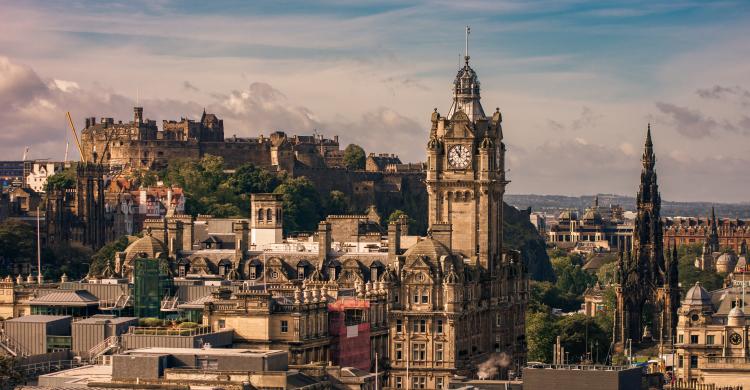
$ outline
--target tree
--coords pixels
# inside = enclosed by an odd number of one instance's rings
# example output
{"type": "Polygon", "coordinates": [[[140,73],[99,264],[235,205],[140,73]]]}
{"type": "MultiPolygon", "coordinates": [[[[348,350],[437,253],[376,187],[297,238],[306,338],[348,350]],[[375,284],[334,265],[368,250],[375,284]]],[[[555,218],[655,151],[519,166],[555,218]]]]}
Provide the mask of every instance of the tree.
{"type": "MultiPolygon", "coordinates": [[[[407,213],[401,210],[397,209],[398,210],[393,211],[386,220],[386,226],[392,222],[398,222],[402,217],[406,218],[408,225],[408,229],[411,233],[411,231],[415,231],[416,227],[416,221],[408,216],[407,213]]],[[[410,232],[406,232],[407,234],[410,232]]]]}
{"type": "Polygon", "coordinates": [[[60,172],[48,177],[45,186],[45,191],[48,192],[56,190],[62,190],[74,188],[76,185],[77,175],[75,167],[72,166],[60,172]]]}
{"type": "Polygon", "coordinates": [[[557,327],[561,338],[561,343],[569,355],[570,362],[577,362],[587,359],[586,352],[593,352],[590,358],[595,359],[598,357],[600,361],[605,359],[611,341],[609,332],[601,328],[594,318],[581,314],[575,314],[561,317],[557,323],[557,327]]]}
{"type": "Polygon", "coordinates": [[[247,163],[242,165],[236,169],[234,173],[230,176],[229,181],[236,194],[263,193],[272,193],[282,181],[278,176],[264,169],[257,167],[251,163],[247,163]]]}
{"type": "Polygon", "coordinates": [[[348,200],[343,192],[334,190],[330,192],[326,198],[325,207],[326,211],[326,215],[343,215],[351,213],[351,208],[348,200]]]}
{"type": "Polygon", "coordinates": [[[289,178],[275,189],[274,193],[282,194],[283,219],[285,232],[293,232],[314,231],[321,218],[321,212],[320,208],[321,202],[320,196],[310,180],[305,177],[289,178]]]}
{"type": "Polygon", "coordinates": [[[91,264],[89,268],[89,274],[96,275],[101,274],[104,269],[109,265],[114,271],[114,257],[116,252],[120,252],[125,250],[129,244],[128,236],[122,236],[117,240],[106,245],[97,251],[91,258],[91,264]]]}
{"type": "Polygon", "coordinates": [[[552,363],[552,350],[558,333],[554,317],[547,312],[537,312],[527,315],[526,324],[526,332],[528,351],[528,361],[538,361],[552,363]]]}
{"type": "Polygon", "coordinates": [[[9,356],[0,356],[0,381],[2,381],[1,389],[13,389],[17,385],[26,381],[26,378],[23,372],[18,369],[17,364],[18,363],[17,359],[9,356]]]}
{"type": "Polygon", "coordinates": [[[36,234],[34,229],[28,224],[14,220],[8,220],[0,224],[0,261],[8,273],[13,272],[13,265],[30,261],[35,258],[36,250],[36,234]]]}
{"type": "Polygon", "coordinates": [[[695,259],[701,255],[702,247],[699,243],[692,245],[683,245],[678,247],[678,276],[680,285],[685,289],[688,289],[698,281],[709,291],[718,289],[723,286],[724,278],[719,274],[715,272],[706,270],[701,270],[695,267],[695,259]]]}
{"type": "Polygon", "coordinates": [[[557,277],[556,286],[562,291],[577,295],[582,295],[586,288],[596,282],[596,277],[583,270],[579,262],[578,264],[573,263],[576,259],[564,257],[560,258],[556,258],[552,260],[553,268],[557,277]]]}
{"type": "Polygon", "coordinates": [[[346,168],[352,170],[360,170],[365,168],[366,157],[364,149],[358,145],[354,144],[350,144],[344,149],[343,161],[346,168]]]}

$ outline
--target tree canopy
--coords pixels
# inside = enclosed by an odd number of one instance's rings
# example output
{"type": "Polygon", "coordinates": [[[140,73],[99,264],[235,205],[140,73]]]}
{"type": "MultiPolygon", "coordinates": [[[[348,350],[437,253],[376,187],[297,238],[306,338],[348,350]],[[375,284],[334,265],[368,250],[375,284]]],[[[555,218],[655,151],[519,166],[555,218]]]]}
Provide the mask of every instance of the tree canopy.
{"type": "Polygon", "coordinates": [[[344,164],[348,169],[353,170],[360,170],[365,168],[366,157],[364,149],[358,145],[354,144],[349,144],[344,151],[343,160],[344,164]]]}
{"type": "Polygon", "coordinates": [[[49,176],[45,185],[45,191],[48,192],[56,190],[63,190],[73,188],[76,186],[77,175],[75,167],[71,166],[56,174],[49,176]]]}

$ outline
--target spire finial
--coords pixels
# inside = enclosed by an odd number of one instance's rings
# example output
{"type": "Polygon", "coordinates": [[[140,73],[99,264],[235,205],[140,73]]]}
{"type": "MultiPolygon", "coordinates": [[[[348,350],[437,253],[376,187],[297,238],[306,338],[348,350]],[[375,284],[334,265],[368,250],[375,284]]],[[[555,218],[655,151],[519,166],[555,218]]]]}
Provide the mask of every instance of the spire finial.
{"type": "Polygon", "coordinates": [[[465,55],[464,59],[467,66],[470,58],[469,53],[469,42],[470,26],[466,25],[465,36],[465,55]]]}

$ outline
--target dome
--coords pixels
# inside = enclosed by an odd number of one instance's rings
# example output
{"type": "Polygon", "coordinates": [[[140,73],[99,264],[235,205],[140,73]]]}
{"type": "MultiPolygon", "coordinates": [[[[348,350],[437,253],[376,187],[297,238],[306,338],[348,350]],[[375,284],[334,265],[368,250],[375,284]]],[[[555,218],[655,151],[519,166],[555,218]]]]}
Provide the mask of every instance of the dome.
{"type": "Polygon", "coordinates": [[[427,238],[418,242],[407,250],[404,255],[409,259],[425,256],[434,260],[439,260],[441,256],[447,256],[451,254],[447,247],[438,241],[432,238],[427,238]]]}
{"type": "Polygon", "coordinates": [[[586,211],[584,215],[583,220],[587,222],[600,223],[602,222],[602,217],[600,213],[595,209],[592,208],[587,210],[586,211]]]}
{"type": "Polygon", "coordinates": [[[143,237],[137,240],[127,247],[125,251],[127,259],[131,259],[136,257],[155,258],[162,254],[167,254],[167,249],[164,243],[152,236],[150,232],[147,232],[143,237]]]}
{"type": "Polygon", "coordinates": [[[717,272],[725,273],[730,271],[734,269],[735,265],[735,258],[733,254],[729,253],[724,253],[717,258],[715,265],[717,272]]]}
{"type": "Polygon", "coordinates": [[[683,301],[683,305],[698,306],[711,306],[711,299],[710,295],[706,289],[702,287],[701,282],[696,282],[696,284],[688,290],[683,301]]]}
{"type": "Polygon", "coordinates": [[[729,311],[728,316],[728,326],[743,326],[745,323],[745,314],[739,305],[737,305],[729,311]]]}
{"type": "Polygon", "coordinates": [[[558,219],[558,220],[563,221],[569,221],[577,218],[577,217],[576,213],[570,210],[564,210],[559,214],[558,219]]]}

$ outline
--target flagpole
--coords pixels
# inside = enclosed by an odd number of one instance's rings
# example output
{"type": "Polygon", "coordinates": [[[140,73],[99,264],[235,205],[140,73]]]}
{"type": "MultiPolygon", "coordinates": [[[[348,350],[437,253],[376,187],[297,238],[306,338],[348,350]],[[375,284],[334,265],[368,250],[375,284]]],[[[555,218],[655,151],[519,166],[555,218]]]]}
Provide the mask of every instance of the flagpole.
{"type": "Polygon", "coordinates": [[[37,257],[38,273],[37,282],[41,285],[43,281],[41,263],[41,253],[40,230],[40,206],[37,206],[37,257]]]}

